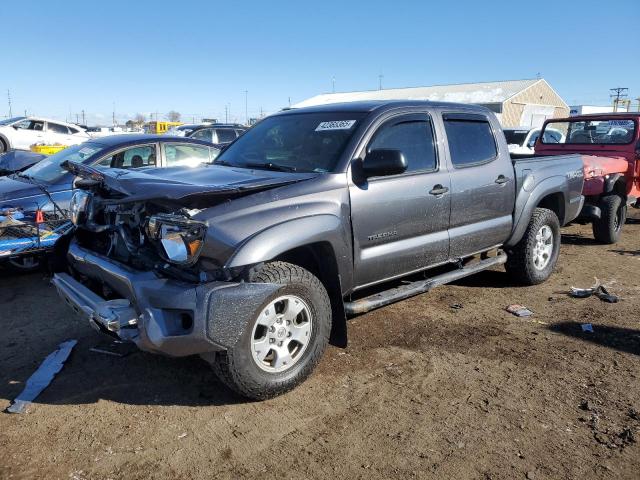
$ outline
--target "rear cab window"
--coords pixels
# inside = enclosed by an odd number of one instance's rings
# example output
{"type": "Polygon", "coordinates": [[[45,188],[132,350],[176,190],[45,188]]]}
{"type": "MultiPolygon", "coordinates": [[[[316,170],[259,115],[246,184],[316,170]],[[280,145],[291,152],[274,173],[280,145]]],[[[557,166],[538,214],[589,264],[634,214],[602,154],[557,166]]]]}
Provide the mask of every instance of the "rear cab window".
{"type": "Polygon", "coordinates": [[[484,116],[479,114],[444,114],[443,119],[452,163],[455,168],[463,168],[488,163],[497,158],[497,147],[492,129],[488,119],[484,116]]]}
{"type": "Polygon", "coordinates": [[[544,144],[556,143],[565,144],[593,144],[595,145],[616,144],[620,145],[632,143],[635,137],[636,131],[636,123],[633,119],[623,118],[612,118],[610,119],[595,119],[591,120],[579,119],[567,121],[551,121],[546,124],[544,128],[545,133],[542,140],[544,144]],[[559,134],[554,136],[546,134],[553,131],[559,134]]]}

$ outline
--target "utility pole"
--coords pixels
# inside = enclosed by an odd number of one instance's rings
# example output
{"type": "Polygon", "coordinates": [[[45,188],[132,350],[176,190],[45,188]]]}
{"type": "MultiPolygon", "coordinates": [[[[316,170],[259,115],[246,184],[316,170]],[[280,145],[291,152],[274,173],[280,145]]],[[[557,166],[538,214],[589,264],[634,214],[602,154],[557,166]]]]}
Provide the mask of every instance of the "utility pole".
{"type": "Polygon", "coordinates": [[[85,115],[85,111],[83,108],[82,113],[82,124],[85,125],[86,125],[85,115]]]}
{"type": "Polygon", "coordinates": [[[248,90],[246,90],[244,91],[245,95],[245,125],[249,125],[248,112],[248,90]]]}
{"type": "Polygon", "coordinates": [[[228,123],[228,104],[225,104],[225,123],[228,123]]]}
{"type": "Polygon", "coordinates": [[[115,102],[113,102],[112,117],[112,125],[115,126],[116,126],[115,113],[115,102]]]}
{"type": "Polygon", "coordinates": [[[378,90],[382,90],[382,80],[384,77],[384,75],[383,74],[379,74],[378,77],[379,83],[378,90]]]}
{"type": "Polygon", "coordinates": [[[80,123],[79,122],[79,115],[80,114],[76,113],[76,124],[80,123]]]}
{"type": "Polygon", "coordinates": [[[289,95],[288,100],[288,106],[291,107],[291,98],[289,95]]]}
{"type": "Polygon", "coordinates": [[[13,117],[12,116],[12,105],[11,100],[10,91],[8,88],[7,93],[8,100],[9,114],[9,118],[13,117]]]}
{"type": "Polygon", "coordinates": [[[615,88],[611,88],[610,91],[611,92],[610,96],[613,100],[613,107],[615,113],[618,108],[619,103],[628,96],[628,87],[617,87],[615,88]]]}
{"type": "Polygon", "coordinates": [[[335,93],[335,76],[333,76],[332,79],[332,93],[335,93]]]}

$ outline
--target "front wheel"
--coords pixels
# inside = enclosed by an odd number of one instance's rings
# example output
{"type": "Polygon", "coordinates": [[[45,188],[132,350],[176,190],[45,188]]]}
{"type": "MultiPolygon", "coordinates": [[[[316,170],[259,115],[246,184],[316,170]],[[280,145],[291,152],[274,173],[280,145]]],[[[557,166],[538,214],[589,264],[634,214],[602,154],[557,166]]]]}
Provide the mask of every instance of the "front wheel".
{"type": "Polygon", "coordinates": [[[329,297],[322,283],[312,274],[299,266],[283,262],[274,262],[263,265],[258,271],[252,273],[249,281],[284,285],[265,302],[254,318],[247,325],[240,339],[233,348],[217,354],[212,364],[213,368],[220,380],[233,390],[246,397],[258,400],[270,398],[290,390],[305,380],[317,365],[327,345],[331,327],[331,307],[329,297]]]}
{"type": "Polygon", "coordinates": [[[522,238],[513,248],[509,254],[505,268],[512,277],[519,282],[526,285],[535,285],[546,281],[551,274],[557,262],[560,246],[560,227],[558,218],[553,211],[542,208],[536,208],[522,238]]]}
{"type": "Polygon", "coordinates": [[[618,195],[613,194],[602,197],[599,203],[601,211],[601,217],[594,220],[592,226],[594,238],[600,242],[606,244],[614,244],[619,240],[623,226],[626,220],[626,205],[623,198],[618,195]]]}

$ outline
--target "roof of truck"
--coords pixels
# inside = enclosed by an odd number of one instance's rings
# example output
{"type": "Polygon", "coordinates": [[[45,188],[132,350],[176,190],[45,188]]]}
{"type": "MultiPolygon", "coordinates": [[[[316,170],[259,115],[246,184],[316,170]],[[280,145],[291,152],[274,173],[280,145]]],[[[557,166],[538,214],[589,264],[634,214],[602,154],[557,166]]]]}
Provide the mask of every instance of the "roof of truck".
{"type": "Polygon", "coordinates": [[[462,108],[485,112],[489,111],[488,109],[479,105],[445,102],[441,102],[418,100],[367,100],[360,101],[337,103],[296,108],[286,109],[281,113],[292,113],[303,112],[307,113],[336,112],[359,112],[366,113],[381,109],[387,109],[401,107],[415,107],[426,106],[438,108],[462,108]]]}

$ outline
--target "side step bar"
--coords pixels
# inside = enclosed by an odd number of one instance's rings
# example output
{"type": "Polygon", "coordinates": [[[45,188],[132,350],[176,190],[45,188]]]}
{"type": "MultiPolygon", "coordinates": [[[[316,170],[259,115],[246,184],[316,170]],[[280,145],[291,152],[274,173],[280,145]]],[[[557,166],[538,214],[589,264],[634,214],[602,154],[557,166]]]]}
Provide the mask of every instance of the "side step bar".
{"type": "Polygon", "coordinates": [[[425,293],[436,287],[482,271],[494,266],[504,264],[507,260],[507,254],[502,252],[496,256],[484,259],[472,264],[453,271],[444,273],[425,280],[413,282],[365,297],[357,300],[344,303],[345,312],[349,315],[361,314],[419,294],[425,293]]]}

